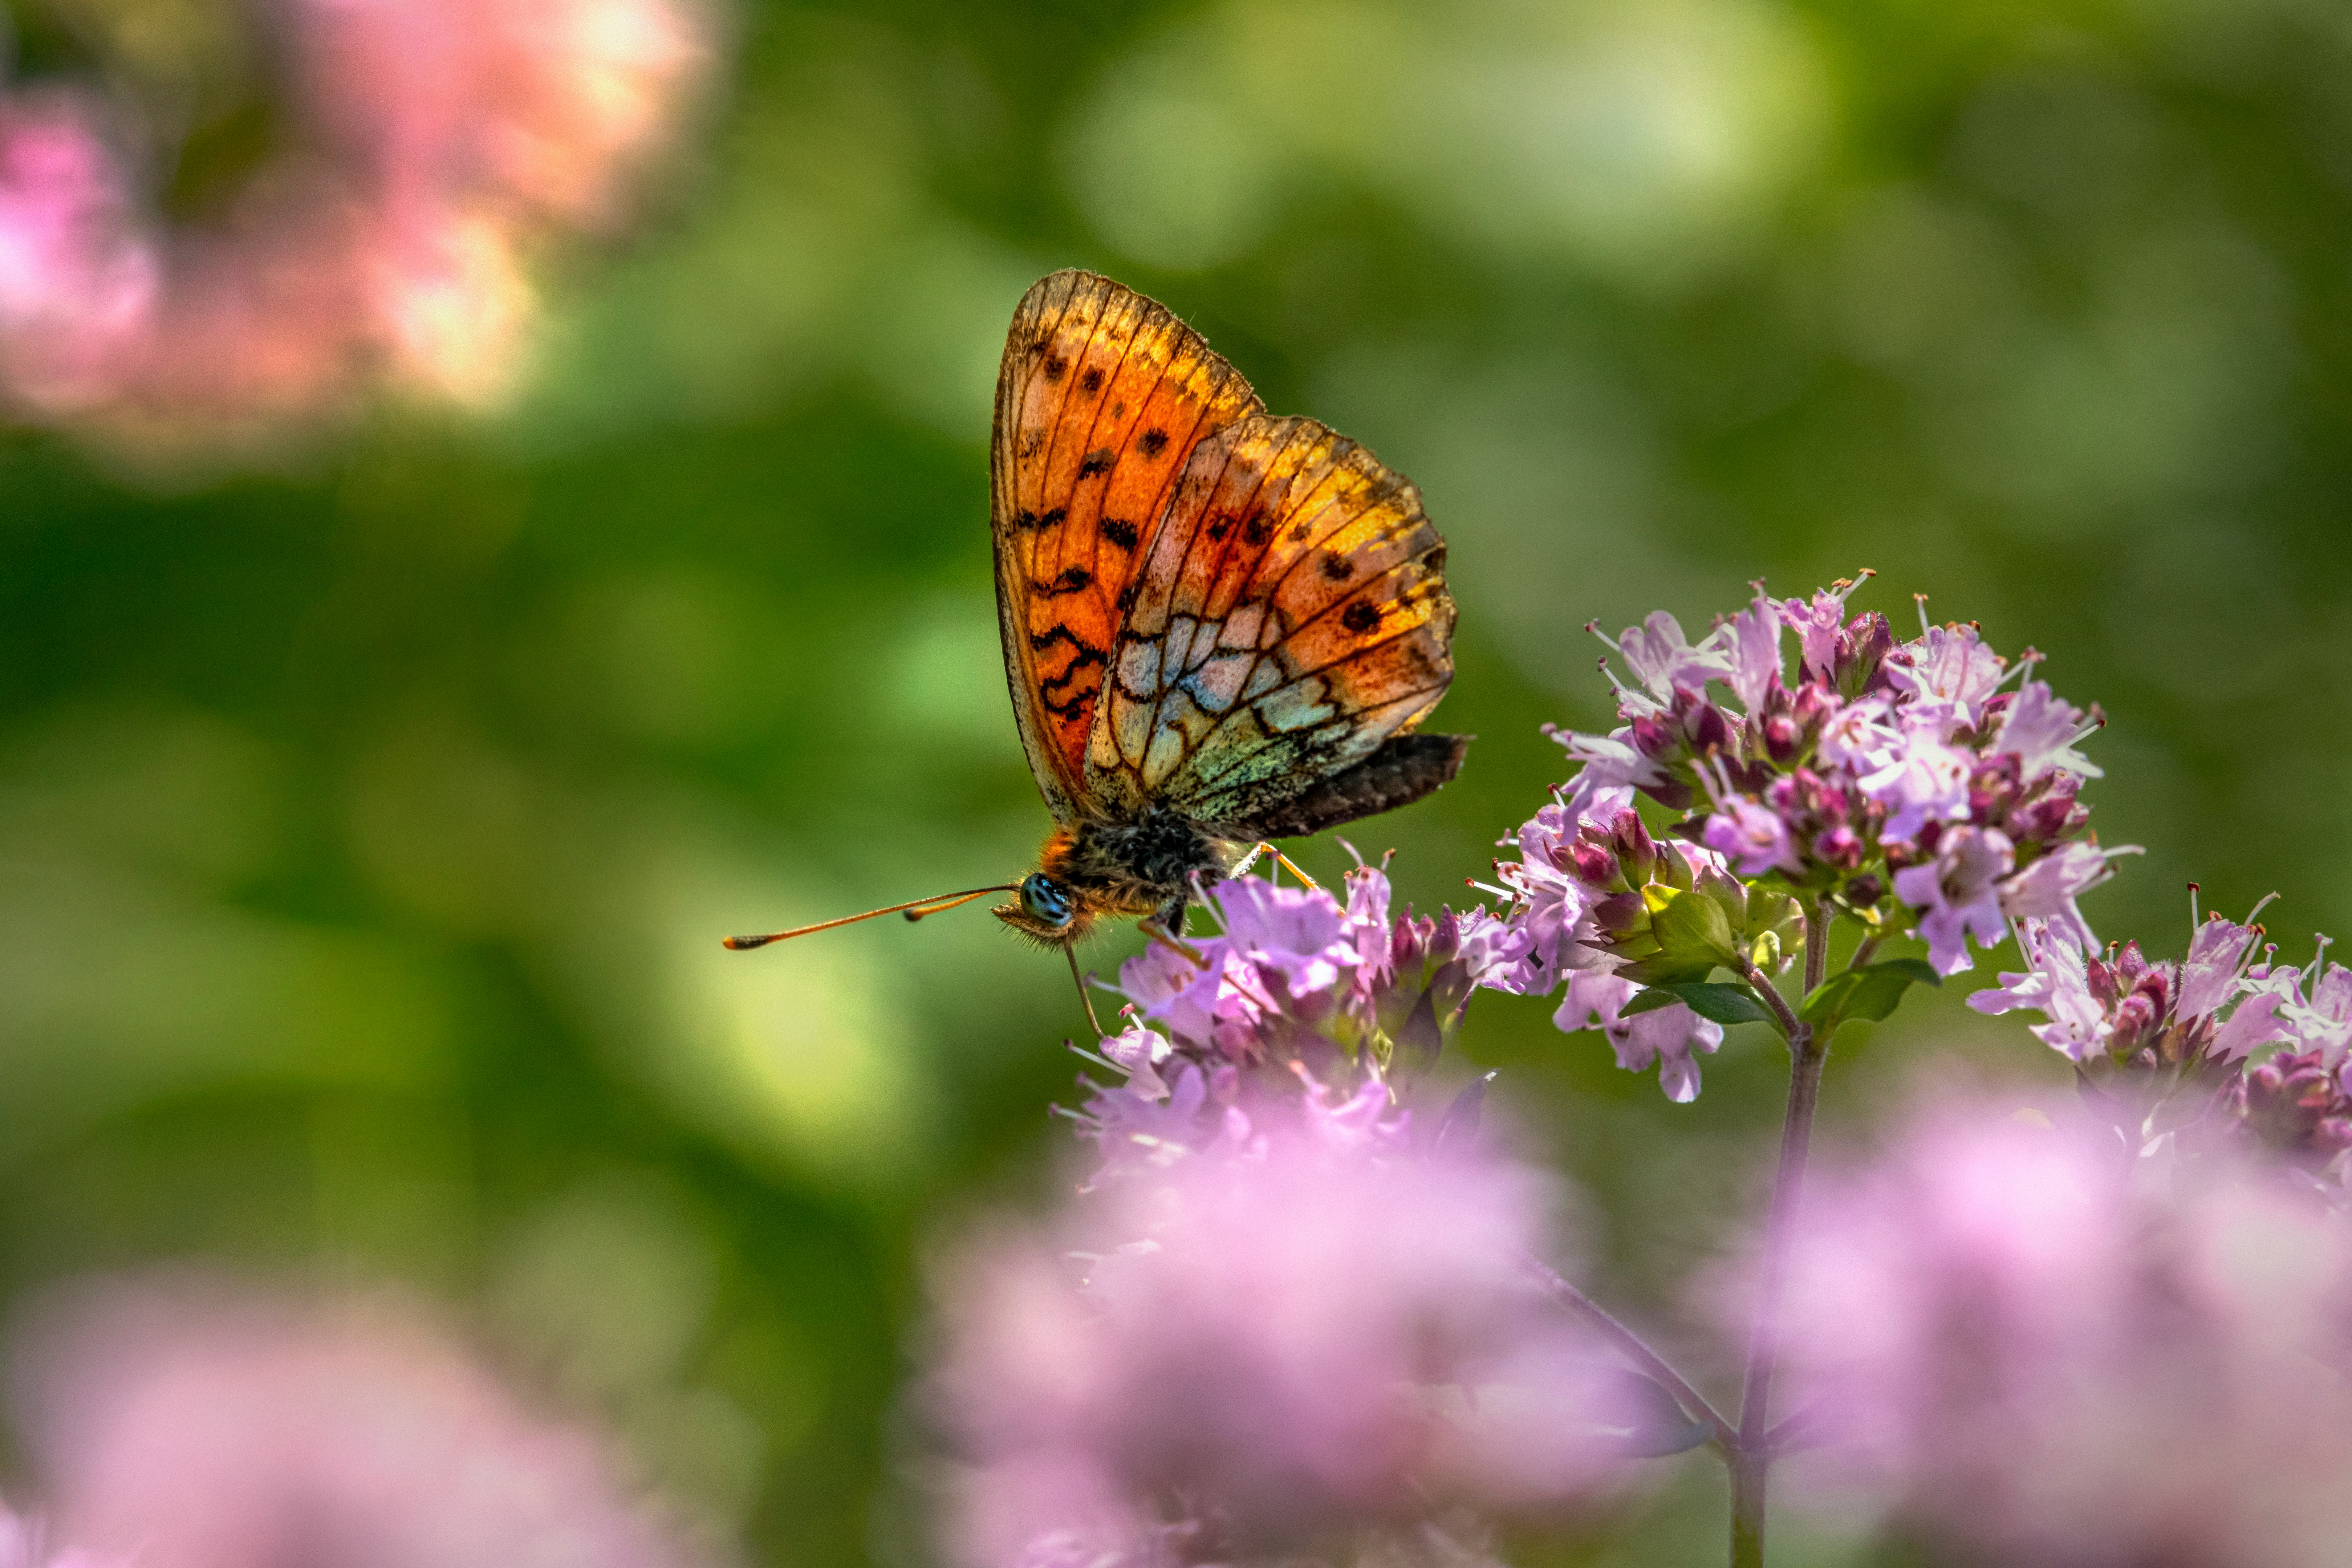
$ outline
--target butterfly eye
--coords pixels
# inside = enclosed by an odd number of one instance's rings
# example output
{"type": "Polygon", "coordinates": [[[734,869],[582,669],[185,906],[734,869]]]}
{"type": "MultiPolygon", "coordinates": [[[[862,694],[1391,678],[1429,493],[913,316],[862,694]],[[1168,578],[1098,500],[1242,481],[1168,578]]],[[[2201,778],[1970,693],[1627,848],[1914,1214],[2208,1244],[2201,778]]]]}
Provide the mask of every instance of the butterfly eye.
{"type": "Polygon", "coordinates": [[[1040,872],[1030,874],[1020,886],[1019,896],[1022,910],[1034,919],[1056,928],[1069,924],[1073,917],[1074,904],[1068,891],[1052,879],[1040,872]]]}

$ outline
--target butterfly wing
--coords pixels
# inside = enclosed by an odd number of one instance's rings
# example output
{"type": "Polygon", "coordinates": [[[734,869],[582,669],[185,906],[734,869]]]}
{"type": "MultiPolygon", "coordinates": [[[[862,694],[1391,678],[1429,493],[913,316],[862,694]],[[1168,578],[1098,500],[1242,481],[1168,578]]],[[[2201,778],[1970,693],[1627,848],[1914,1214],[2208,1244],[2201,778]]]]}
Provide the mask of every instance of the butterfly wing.
{"type": "Polygon", "coordinates": [[[1086,756],[1106,671],[1152,534],[1197,447],[1262,409],[1245,381],[1194,332],[1158,304],[1105,278],[1075,269],[1054,273],[1032,288],[1015,310],[999,374],[992,458],[992,506],[1000,624],[1008,678],[1024,747],[1048,807],[1062,825],[1095,814],[1086,756]]]}
{"type": "MultiPolygon", "coordinates": [[[[1088,795],[1129,814],[1154,801],[1237,838],[1291,816],[1280,808],[1356,767],[1425,717],[1450,684],[1454,609],[1443,578],[1444,542],[1423,513],[1416,489],[1363,448],[1314,420],[1253,412],[1208,434],[1192,451],[1160,515],[1109,661],[1110,683],[1090,733],[1083,784],[1088,795]]],[[[1456,744],[1443,767],[1415,765],[1419,794],[1437,786],[1460,761],[1456,744]]]]}

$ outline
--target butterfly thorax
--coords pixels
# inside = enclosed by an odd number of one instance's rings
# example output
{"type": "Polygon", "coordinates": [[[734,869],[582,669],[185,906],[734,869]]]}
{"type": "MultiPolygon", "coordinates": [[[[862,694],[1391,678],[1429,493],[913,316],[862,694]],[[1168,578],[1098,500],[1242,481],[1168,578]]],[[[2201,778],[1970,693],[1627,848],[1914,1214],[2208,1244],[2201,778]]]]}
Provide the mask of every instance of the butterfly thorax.
{"type": "Polygon", "coordinates": [[[1055,945],[1070,945],[1084,940],[1096,921],[1107,919],[1151,917],[1171,934],[1181,934],[1184,909],[1196,891],[1225,877],[1248,847],[1216,836],[1181,816],[1155,805],[1125,820],[1097,819],[1055,829],[1043,848],[1036,876],[1068,900],[1067,922],[1043,919],[1019,903],[998,909],[998,915],[1018,931],[1055,945]]]}

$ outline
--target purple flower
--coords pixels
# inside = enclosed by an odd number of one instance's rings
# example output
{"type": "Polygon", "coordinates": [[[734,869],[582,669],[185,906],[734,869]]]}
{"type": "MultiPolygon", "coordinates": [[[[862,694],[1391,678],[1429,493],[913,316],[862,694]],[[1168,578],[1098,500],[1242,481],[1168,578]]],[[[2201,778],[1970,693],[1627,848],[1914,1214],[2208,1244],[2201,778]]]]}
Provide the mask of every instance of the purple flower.
{"type": "Polygon", "coordinates": [[[1831,1450],[1788,1478],[1841,1476],[1867,1484],[1936,1561],[2120,1565],[2138,1563],[2310,1565],[2337,1562],[2352,1522],[2341,1458],[2352,1443],[2352,1411],[2333,1372],[2352,1351],[2340,1306],[2352,1278],[2352,1237],[2326,1210],[2255,1170],[2213,1160],[2136,1186],[2105,1130],[2027,1124],[1993,1105],[1937,1113],[1899,1131],[1884,1158],[1811,1184],[1790,1262],[1781,1329],[1788,1399],[1815,1410],[1831,1450]]]}
{"type": "MultiPolygon", "coordinates": [[[[1574,1498],[1603,1481],[1607,1468],[1591,1433],[1598,1366],[1583,1337],[1533,1288],[1520,1259],[1544,1244],[1546,1186],[1522,1168],[1472,1157],[1384,1158],[1380,1139],[1338,1144],[1276,1126],[1255,1158],[1182,1163],[1158,1184],[1129,1184],[1083,1199],[1043,1234],[999,1233],[969,1251],[940,1293],[946,1343],[929,1382],[929,1399],[970,1468],[956,1523],[961,1559],[976,1565],[1071,1560],[1054,1542],[1106,1542],[1127,1552],[1194,1520],[1213,1520],[1229,1552],[1280,1548],[1335,1524],[1407,1523],[1448,1502],[1505,1507],[1574,1498]],[[1066,1258],[1086,1266],[1074,1282],[1066,1258]]],[[[1362,1124],[1359,1106],[1333,1113],[1362,1124]]]]}
{"type": "Polygon", "coordinates": [[[1643,692],[1639,694],[1620,688],[1621,701],[1630,717],[1633,711],[1654,711],[1671,701],[1676,689],[1701,690],[1709,679],[1727,676],[1731,665],[1712,637],[1696,646],[1690,644],[1675,616],[1663,610],[1653,612],[1639,627],[1628,627],[1615,642],[1601,638],[1622,655],[1643,692]]]}
{"type": "Polygon", "coordinates": [[[1902,733],[1885,722],[1889,710],[1885,702],[1880,699],[1867,698],[1832,710],[1824,719],[1817,741],[1817,754],[1823,763],[1854,774],[1875,773],[1887,765],[1903,741],[1902,733]]]}
{"type": "Polygon", "coordinates": [[[2181,965],[2178,984],[2178,1011],[2186,1017],[2212,1016],[2242,992],[2241,978],[2262,931],[2256,924],[2239,925],[2214,912],[2194,928],[2189,952],[2181,965]]]}
{"type": "Polygon", "coordinates": [[[1964,820],[1969,814],[1968,783],[1972,765],[1969,754],[1944,742],[1939,725],[1906,715],[1904,726],[1876,768],[1855,781],[1858,790],[1889,812],[1883,832],[1887,839],[1915,841],[1928,823],[1964,820]]]}
{"type": "Polygon", "coordinates": [[[1734,795],[1717,803],[1716,811],[1708,817],[1703,839],[1706,846],[1727,858],[1740,877],[1757,876],[1775,868],[1798,876],[1804,870],[1795,853],[1787,824],[1780,814],[1745,796],[1734,795]]]}
{"type": "Polygon", "coordinates": [[[1886,678],[1916,720],[1935,725],[1946,736],[1957,729],[1973,727],[2006,677],[2002,659],[1984,644],[1975,626],[1960,624],[1936,626],[1926,623],[1924,599],[1921,603],[1922,639],[1897,647],[1885,664],[1886,678]]]}
{"type": "Polygon", "coordinates": [[[1835,668],[1838,643],[1843,626],[1845,602],[1860,583],[1841,581],[1833,589],[1817,591],[1811,601],[1790,599],[1781,607],[1782,619],[1800,635],[1801,668],[1808,679],[1821,680],[1832,679],[1835,668]]]}
{"type": "Polygon", "coordinates": [[[0,1568],[132,1568],[134,1557],[104,1555],[79,1549],[51,1550],[42,1521],[17,1514],[0,1503],[0,1568]]]}
{"type": "Polygon", "coordinates": [[[2007,934],[1998,886],[2013,864],[2012,846],[1999,830],[1962,827],[1942,834],[1932,860],[1895,872],[1895,891],[1907,903],[1925,910],[1918,928],[1929,946],[1929,963],[1942,974],[1958,973],[1971,966],[1965,939],[1972,933],[1981,946],[1992,947],[2007,934]]]}
{"type": "Polygon", "coordinates": [[[306,1568],[491,1568],[525,1563],[555,1568],[654,1568],[704,1560],[668,1535],[629,1494],[604,1447],[592,1433],[532,1414],[418,1304],[393,1296],[304,1299],[258,1294],[184,1277],[80,1291],[56,1304],[26,1352],[32,1445],[54,1487],[53,1508],[67,1534],[145,1568],[251,1568],[259,1563],[301,1563],[306,1568]]]}
{"type": "Polygon", "coordinates": [[[1629,799],[1631,790],[1666,784],[1671,779],[1663,767],[1642,752],[1629,739],[1630,728],[1601,736],[1553,728],[1547,731],[1579,766],[1579,772],[1562,803],[1572,816],[1596,816],[1604,810],[1611,800],[1622,796],[1629,799]]]}
{"type": "Polygon", "coordinates": [[[1768,691],[1782,676],[1781,634],[1783,619],[1780,605],[1763,593],[1760,582],[1749,609],[1725,619],[1716,635],[1727,668],[1723,678],[1738,698],[1743,709],[1752,715],[1764,704],[1768,691]]]}
{"type": "Polygon", "coordinates": [[[2282,978],[2287,983],[2281,986],[2266,970],[2257,982],[2263,994],[2271,996],[2278,1022],[2304,1049],[2319,1051],[2330,1064],[2343,1062],[2352,1048],[2352,971],[2339,964],[2330,964],[2313,981],[2307,1003],[2294,995],[2293,971],[2282,978]]]}
{"type": "Polygon", "coordinates": [[[2029,966],[2025,972],[1999,973],[2000,986],[1971,993],[1967,1005],[1979,1013],[1997,1016],[2019,1009],[2041,1011],[2049,1021],[2030,1030],[2042,1043],[2080,1064],[2104,1054],[2112,1028],[2105,1007],[2091,993],[2083,947],[2069,937],[2053,932],[2044,920],[2028,919],[2019,921],[2018,939],[2029,966]]]}
{"type": "Polygon", "coordinates": [[[1724,1037],[1721,1025],[1700,1017],[1679,1002],[1623,1019],[1619,1012],[1639,988],[1605,973],[1595,971],[1571,974],[1562,1002],[1554,1016],[1554,1025],[1565,1033],[1600,1027],[1613,1048],[1619,1068],[1638,1073],[1656,1065],[1663,1090],[1676,1104],[1695,1100],[1701,1087],[1699,1068],[1693,1052],[1715,1053],[1724,1037]]]}
{"type": "Polygon", "coordinates": [[[1192,944],[1202,959],[1197,963],[1181,952],[1154,943],[1121,964],[1118,988],[1148,1018],[1164,1023],[1173,1039],[1205,1053],[1222,1051],[1245,1038],[1270,1011],[1270,1003],[1256,983],[1255,972],[1223,939],[1212,938],[1192,944]]]}
{"type": "MultiPolygon", "coordinates": [[[[1322,889],[1280,888],[1262,879],[1241,878],[1218,884],[1213,894],[1215,908],[1226,925],[1225,945],[1267,978],[1277,978],[1290,998],[1330,990],[1363,961],[1354,940],[1360,926],[1322,889]]],[[[1382,878],[1378,903],[1386,910],[1385,881],[1382,878]]]]}
{"type": "Polygon", "coordinates": [[[76,404],[91,395],[109,364],[143,326],[156,301],[160,264],[152,247],[136,235],[123,172],[96,134],[86,113],[69,99],[59,97],[0,103],[0,339],[21,392],[37,400],[76,404]]]}
{"type": "Polygon", "coordinates": [[[2074,749],[2083,727],[2084,712],[2053,695],[2047,683],[2036,681],[2024,684],[2004,714],[1992,750],[2017,754],[2022,777],[2029,782],[2055,768],[2081,777],[2102,777],[2102,771],[2074,749]]]}
{"type": "Polygon", "coordinates": [[[2094,844],[2078,841],[2057,847],[2003,881],[1999,888],[2000,909],[2011,921],[2047,920],[2051,930],[2085,951],[2096,950],[2096,940],[2074,901],[2083,893],[2112,876],[2111,857],[2137,851],[2136,847],[2104,852],[2094,844]]]}
{"type": "Polygon", "coordinates": [[[2261,1149],[2309,1168],[2324,1169],[2352,1145],[2352,1100],[2341,1065],[2331,1065],[2326,1051],[2315,1049],[2277,1054],[2242,1073],[2235,1088],[2235,1108],[2243,1133],[2261,1149]]]}

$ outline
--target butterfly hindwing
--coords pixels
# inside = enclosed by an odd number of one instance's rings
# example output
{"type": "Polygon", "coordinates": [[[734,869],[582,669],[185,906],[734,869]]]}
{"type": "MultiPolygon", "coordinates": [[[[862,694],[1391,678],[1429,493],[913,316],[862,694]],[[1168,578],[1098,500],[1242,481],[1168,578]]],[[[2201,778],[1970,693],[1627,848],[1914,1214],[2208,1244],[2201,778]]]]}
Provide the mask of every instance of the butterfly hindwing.
{"type": "Polygon", "coordinates": [[[1197,822],[1240,830],[1370,757],[1386,740],[1407,731],[1436,704],[1450,680],[1454,608],[1443,580],[1444,544],[1422,510],[1417,490],[1368,452],[1314,420],[1252,414],[1207,436],[1192,453],[1160,519],[1109,659],[1108,700],[1098,706],[1083,782],[1089,797],[1131,812],[1154,800],[1197,822]]]}
{"type": "Polygon", "coordinates": [[[1024,746],[1050,809],[1065,826],[1087,813],[1091,790],[1084,761],[1112,649],[1159,519],[1197,446],[1261,408],[1244,380],[1170,311],[1134,291],[1088,272],[1055,272],[1031,289],[1015,311],[999,376],[992,460],[992,503],[1000,619],[1009,680],[1024,746]]]}

